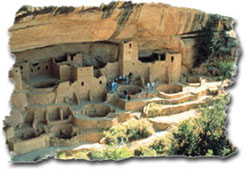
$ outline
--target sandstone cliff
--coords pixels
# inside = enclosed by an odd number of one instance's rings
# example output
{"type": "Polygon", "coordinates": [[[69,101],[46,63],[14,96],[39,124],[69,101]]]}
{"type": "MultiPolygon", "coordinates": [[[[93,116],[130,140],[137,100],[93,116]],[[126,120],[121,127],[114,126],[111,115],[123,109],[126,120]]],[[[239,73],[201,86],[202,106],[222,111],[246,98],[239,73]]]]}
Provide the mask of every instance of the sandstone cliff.
{"type": "MultiPolygon", "coordinates": [[[[120,40],[132,39],[138,42],[140,55],[144,55],[152,50],[161,50],[170,49],[182,53],[183,57],[183,65],[191,68],[194,62],[195,50],[194,45],[196,44],[195,37],[206,27],[209,20],[212,19],[211,15],[198,10],[185,8],[178,8],[163,4],[133,4],[130,2],[113,2],[107,5],[102,4],[100,7],[46,7],[40,8],[36,7],[24,6],[17,12],[15,22],[13,26],[8,30],[11,32],[10,45],[11,52],[15,54],[17,58],[24,55],[34,55],[36,49],[44,49],[44,47],[52,47],[65,44],[104,41],[118,42],[120,40]]],[[[231,17],[221,17],[215,21],[217,26],[214,31],[221,31],[225,29],[232,30],[232,26],[234,21],[231,17]]]]}

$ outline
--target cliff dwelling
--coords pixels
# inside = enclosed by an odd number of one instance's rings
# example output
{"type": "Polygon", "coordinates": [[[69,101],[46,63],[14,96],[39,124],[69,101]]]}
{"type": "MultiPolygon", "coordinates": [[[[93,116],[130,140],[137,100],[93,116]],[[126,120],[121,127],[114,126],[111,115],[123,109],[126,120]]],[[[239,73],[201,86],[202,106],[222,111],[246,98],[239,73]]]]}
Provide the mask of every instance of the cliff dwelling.
{"type": "MultiPolygon", "coordinates": [[[[195,10],[172,7],[167,5],[149,4],[133,4],[129,2],[114,2],[109,5],[104,5],[98,8],[94,7],[63,8],[52,7],[48,8],[39,8],[24,6],[19,10],[15,23],[10,29],[11,34],[10,43],[11,51],[15,56],[15,63],[8,76],[13,80],[15,86],[11,99],[11,114],[4,119],[7,145],[10,151],[14,153],[13,161],[29,161],[24,155],[35,153],[39,155],[39,151],[54,147],[69,148],[75,148],[82,145],[98,143],[104,145],[105,131],[116,125],[125,123],[133,119],[145,119],[150,123],[155,132],[163,133],[182,120],[196,117],[199,105],[208,104],[218,100],[220,96],[227,96],[227,92],[220,88],[221,82],[216,78],[220,74],[214,70],[205,70],[203,66],[204,61],[198,64],[198,37],[202,37],[201,31],[209,22],[211,15],[195,10]],[[167,11],[166,17],[172,16],[173,8],[184,17],[190,18],[179,21],[173,20],[173,23],[168,23],[164,20],[156,21],[161,15],[163,9],[167,11]],[[155,10],[154,19],[155,30],[150,24],[145,23],[146,13],[155,10]],[[112,19],[118,15],[119,22],[112,19]],[[160,22],[164,24],[159,27],[155,24],[160,22]],[[191,11],[196,14],[192,19],[191,11]],[[177,118],[172,116],[185,115],[177,118]],[[178,25],[184,24],[183,29],[178,25]],[[91,19],[85,20],[90,15],[91,19]],[[39,27],[37,23],[43,23],[39,27]],[[176,32],[172,28],[177,28],[176,32]]],[[[232,18],[216,19],[216,32],[229,31],[224,29],[231,26],[232,18]]],[[[231,48],[233,59],[228,60],[235,60],[239,47],[231,48]]],[[[211,57],[210,63],[218,63],[218,55],[213,62],[211,57]]],[[[32,160],[42,158],[42,156],[32,158],[32,160]]],[[[123,143],[127,142],[123,139],[119,139],[123,143]]]]}

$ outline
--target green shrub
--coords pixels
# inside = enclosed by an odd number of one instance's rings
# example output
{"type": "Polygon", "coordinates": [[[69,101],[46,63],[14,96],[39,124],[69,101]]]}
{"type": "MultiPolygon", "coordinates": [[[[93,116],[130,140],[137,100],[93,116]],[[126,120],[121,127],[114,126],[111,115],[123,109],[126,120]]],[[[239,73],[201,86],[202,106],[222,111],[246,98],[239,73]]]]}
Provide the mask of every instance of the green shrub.
{"type": "Polygon", "coordinates": [[[153,117],[158,116],[159,110],[163,105],[164,104],[160,104],[154,103],[153,102],[149,104],[146,106],[146,112],[148,117],[153,117]]]}
{"type": "Polygon", "coordinates": [[[158,154],[163,154],[165,151],[166,144],[165,143],[165,139],[164,138],[160,138],[160,139],[154,141],[153,144],[150,145],[150,149],[151,148],[158,154]]]}
{"type": "Polygon", "coordinates": [[[128,142],[140,139],[145,138],[153,134],[154,132],[154,130],[151,123],[145,119],[138,119],[140,120],[134,119],[132,119],[122,124],[119,124],[111,127],[108,131],[104,131],[104,135],[105,135],[104,139],[106,144],[111,145],[113,145],[120,144],[121,140],[121,137],[124,142],[128,142]]]}
{"type": "Polygon", "coordinates": [[[104,160],[105,159],[104,154],[105,153],[101,150],[91,150],[87,155],[87,157],[91,160],[104,160]]]}
{"type": "Polygon", "coordinates": [[[232,27],[230,23],[232,23],[232,18],[224,17],[217,15],[210,15],[206,24],[202,29],[202,30],[198,32],[198,35],[195,40],[197,41],[196,46],[196,48],[198,52],[197,56],[195,58],[195,66],[199,66],[207,60],[209,65],[209,61],[211,61],[213,65],[217,67],[218,69],[217,63],[213,62],[216,58],[217,61],[220,57],[228,58],[232,57],[234,58],[238,57],[237,54],[236,54],[232,56],[232,52],[233,48],[235,50],[239,49],[239,43],[237,39],[230,36],[228,32],[233,29],[230,27],[232,27]],[[218,30],[220,20],[224,25],[224,29],[220,31],[221,30],[218,30]]]}
{"type": "Polygon", "coordinates": [[[221,61],[219,64],[219,68],[220,74],[222,78],[222,81],[226,79],[231,79],[233,75],[235,70],[236,70],[237,67],[235,62],[225,62],[221,61]]]}
{"type": "Polygon", "coordinates": [[[132,141],[148,137],[154,133],[154,130],[152,125],[148,120],[144,119],[136,120],[138,119],[132,119],[126,122],[128,123],[125,125],[127,130],[126,134],[128,139],[128,141],[132,141]]]}
{"type": "Polygon", "coordinates": [[[58,159],[66,159],[67,156],[65,152],[62,152],[58,153],[58,159]]]}
{"type": "Polygon", "coordinates": [[[142,147],[142,146],[134,150],[134,154],[135,156],[148,157],[157,156],[157,155],[156,151],[149,147],[142,147]]]}
{"type": "Polygon", "coordinates": [[[90,160],[120,160],[128,158],[132,156],[133,156],[133,151],[126,147],[107,147],[106,149],[102,150],[91,150],[87,155],[90,160]]]}
{"type": "Polygon", "coordinates": [[[109,130],[105,131],[104,132],[105,137],[104,138],[106,144],[110,145],[119,144],[121,142],[121,138],[123,138],[124,141],[127,142],[127,137],[126,135],[127,131],[126,127],[120,124],[119,124],[112,126],[109,130]]]}
{"type": "Polygon", "coordinates": [[[213,155],[222,156],[226,156],[232,153],[236,150],[229,141],[226,136],[225,131],[226,118],[225,107],[228,101],[227,99],[222,99],[213,104],[212,108],[206,107],[202,108],[202,112],[200,116],[196,119],[187,120],[183,122],[176,128],[174,128],[166,138],[166,143],[165,150],[168,155],[177,155],[196,156],[213,155]]]}
{"type": "Polygon", "coordinates": [[[107,147],[105,151],[104,149],[104,155],[106,159],[115,160],[120,160],[128,158],[132,156],[133,156],[133,151],[132,151],[127,147],[119,147],[121,148],[115,147],[107,147]]]}
{"type": "Polygon", "coordinates": [[[88,153],[88,151],[80,151],[76,152],[73,154],[72,155],[73,158],[76,159],[81,159],[88,160],[89,159],[87,155],[88,153]]]}
{"type": "Polygon", "coordinates": [[[67,151],[62,151],[58,152],[56,156],[57,156],[58,159],[65,159],[63,160],[70,159],[82,159],[89,160],[89,158],[87,156],[88,151],[86,150],[65,150],[67,151]]]}

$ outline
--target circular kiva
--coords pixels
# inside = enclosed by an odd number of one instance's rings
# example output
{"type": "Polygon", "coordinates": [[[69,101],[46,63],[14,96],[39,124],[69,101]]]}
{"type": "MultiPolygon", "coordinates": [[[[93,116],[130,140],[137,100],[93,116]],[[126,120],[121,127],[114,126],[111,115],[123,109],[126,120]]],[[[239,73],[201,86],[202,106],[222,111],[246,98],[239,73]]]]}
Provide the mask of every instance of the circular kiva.
{"type": "Polygon", "coordinates": [[[89,104],[85,105],[82,111],[82,115],[83,114],[89,117],[103,117],[107,116],[110,111],[111,111],[110,107],[104,104],[89,104]]]}
{"type": "Polygon", "coordinates": [[[120,86],[117,90],[118,94],[134,95],[140,93],[141,93],[142,89],[138,86],[134,85],[122,85],[124,86],[120,86]]]}
{"type": "Polygon", "coordinates": [[[53,81],[43,81],[36,83],[31,86],[34,88],[50,88],[55,86],[57,84],[53,81]]]}

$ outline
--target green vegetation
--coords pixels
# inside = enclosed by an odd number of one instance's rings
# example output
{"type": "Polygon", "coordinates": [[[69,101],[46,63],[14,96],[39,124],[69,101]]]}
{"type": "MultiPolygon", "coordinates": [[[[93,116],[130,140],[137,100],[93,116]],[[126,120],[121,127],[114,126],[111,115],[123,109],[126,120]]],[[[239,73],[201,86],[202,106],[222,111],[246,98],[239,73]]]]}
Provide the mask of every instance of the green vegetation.
{"type": "Polygon", "coordinates": [[[66,153],[64,152],[60,152],[57,157],[60,159],[66,159],[67,157],[66,153]]]}
{"type": "Polygon", "coordinates": [[[119,18],[118,20],[118,24],[120,25],[124,25],[127,21],[129,17],[133,11],[133,8],[135,4],[131,4],[133,3],[130,1],[126,1],[126,3],[125,1],[121,7],[120,6],[121,11],[118,17],[119,18]]]}
{"type": "Polygon", "coordinates": [[[102,10],[103,11],[102,18],[106,18],[110,16],[111,16],[111,15],[113,12],[118,3],[115,1],[110,2],[108,5],[106,5],[104,6],[102,10]]]}
{"type": "MultiPolygon", "coordinates": [[[[167,116],[174,114],[173,113],[172,111],[169,111],[165,113],[161,111],[163,106],[164,106],[164,103],[158,104],[159,103],[155,103],[153,102],[151,103],[150,103],[147,105],[146,106],[145,116],[152,117],[162,116],[166,115],[167,116]]],[[[171,105],[175,105],[171,103],[166,102],[168,103],[165,103],[166,104],[171,105]]]]}
{"type": "Polygon", "coordinates": [[[152,117],[158,116],[157,112],[158,113],[159,113],[159,109],[164,105],[162,104],[158,104],[153,102],[149,104],[146,106],[146,113],[147,115],[145,116],[152,117]]]}
{"type": "Polygon", "coordinates": [[[87,157],[88,152],[87,150],[83,150],[77,151],[69,150],[71,151],[63,151],[58,153],[57,156],[59,159],[82,159],[89,160],[88,155],[87,157]]]}
{"type": "Polygon", "coordinates": [[[31,6],[27,5],[25,5],[21,7],[17,12],[18,15],[17,15],[15,19],[15,23],[21,22],[20,21],[21,19],[27,16],[33,15],[34,19],[35,17],[36,16],[40,14],[44,14],[52,12],[52,11],[56,8],[52,6],[48,7],[43,7],[43,8],[39,10],[35,10],[35,8],[31,6]]]}
{"type": "Polygon", "coordinates": [[[119,144],[121,140],[121,138],[125,141],[127,141],[127,131],[126,127],[120,124],[113,126],[107,131],[104,131],[104,136],[105,134],[104,140],[106,144],[110,145],[119,144]]]}
{"type": "Polygon", "coordinates": [[[154,150],[155,150],[158,155],[164,155],[165,154],[166,144],[166,140],[168,139],[164,138],[160,138],[162,139],[159,139],[153,142],[154,143],[150,145],[150,148],[154,150]]]}
{"type": "Polygon", "coordinates": [[[90,151],[87,155],[90,160],[120,160],[125,159],[129,157],[133,156],[133,153],[129,148],[125,147],[107,147],[106,149],[102,150],[94,150],[90,151]]]}
{"type": "Polygon", "coordinates": [[[198,66],[207,60],[207,64],[210,68],[214,67],[218,68],[218,65],[214,65],[217,63],[213,62],[211,66],[209,66],[210,62],[214,60],[215,58],[218,59],[221,57],[225,58],[231,57],[235,58],[237,56],[232,56],[232,50],[235,49],[239,48],[239,43],[236,38],[230,36],[228,32],[231,30],[232,18],[220,16],[218,15],[211,15],[205,27],[199,33],[199,35],[196,40],[197,40],[197,44],[198,54],[196,59],[195,66],[198,66]],[[220,24],[222,28],[218,28],[220,27],[220,24]]]}
{"type": "Polygon", "coordinates": [[[174,155],[199,156],[226,156],[234,152],[236,150],[229,141],[226,136],[225,128],[226,120],[226,116],[225,109],[226,105],[229,101],[228,95],[226,99],[222,98],[216,103],[214,103],[212,107],[204,106],[206,107],[201,108],[202,112],[198,118],[184,121],[177,127],[172,130],[164,139],[156,141],[151,147],[158,153],[164,153],[171,156],[174,155]]]}
{"type": "Polygon", "coordinates": [[[104,154],[104,152],[100,150],[91,150],[87,155],[90,160],[104,160],[105,159],[104,154]]]}
{"type": "Polygon", "coordinates": [[[45,14],[50,13],[52,13],[54,11],[56,12],[52,15],[55,16],[59,14],[67,14],[74,11],[75,7],[69,6],[68,7],[66,6],[57,7],[53,6],[45,7],[37,9],[34,7],[28,5],[24,5],[17,11],[17,15],[18,14],[15,19],[15,23],[19,22],[24,17],[32,15],[34,19],[37,15],[45,14]]]}
{"type": "Polygon", "coordinates": [[[231,79],[233,75],[233,74],[237,67],[235,62],[223,62],[223,61],[219,63],[219,69],[221,77],[221,79],[222,81],[226,79],[231,79]]]}
{"type": "Polygon", "coordinates": [[[107,131],[104,131],[105,137],[104,136],[105,143],[109,145],[113,145],[120,144],[121,140],[122,140],[125,142],[129,142],[140,139],[145,138],[153,134],[154,132],[154,130],[151,123],[145,119],[138,119],[140,120],[134,119],[132,119],[123,124],[119,124],[112,127],[107,131]]]}
{"type": "Polygon", "coordinates": [[[135,156],[146,157],[157,156],[157,152],[153,149],[149,147],[140,146],[139,148],[138,146],[138,148],[134,150],[134,154],[135,156]]]}
{"type": "Polygon", "coordinates": [[[55,16],[59,14],[67,14],[74,11],[75,7],[69,6],[63,6],[58,8],[57,8],[54,14],[52,15],[55,16]]]}

